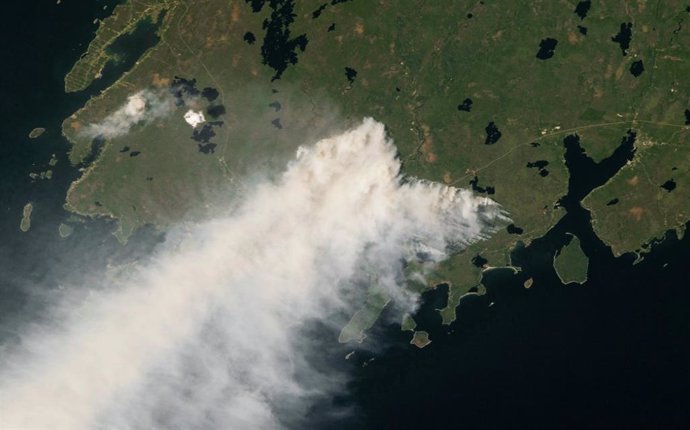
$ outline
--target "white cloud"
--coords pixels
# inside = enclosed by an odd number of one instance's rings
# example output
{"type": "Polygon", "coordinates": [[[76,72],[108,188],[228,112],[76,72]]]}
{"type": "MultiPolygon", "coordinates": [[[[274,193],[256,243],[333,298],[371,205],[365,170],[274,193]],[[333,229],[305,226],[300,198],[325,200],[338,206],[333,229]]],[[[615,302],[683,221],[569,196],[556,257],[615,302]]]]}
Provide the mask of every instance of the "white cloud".
{"type": "Polygon", "coordinates": [[[197,112],[193,111],[195,110],[190,109],[184,114],[184,118],[186,122],[194,128],[199,124],[204,122],[205,118],[202,112],[201,111],[197,112]]]}
{"type": "MultiPolygon", "coordinates": [[[[310,368],[304,349],[311,344],[302,329],[313,319],[327,324],[333,314],[349,310],[348,293],[364,275],[373,275],[400,305],[409,309],[415,304],[404,290],[401,259],[413,259],[420,251],[436,262],[445,258],[448,244],[460,246],[485,238],[503,218],[500,208],[489,199],[474,196],[468,191],[399,176],[400,164],[381,124],[367,118],[359,127],[301,149],[278,181],[257,186],[230,216],[172,234],[150,264],[134,272],[123,286],[110,286],[77,303],[65,304],[68,317],[24,332],[20,349],[5,354],[0,379],[0,428],[43,428],[76,430],[94,428],[132,429],[273,428],[295,423],[315,398],[332,394],[343,385],[338,373],[310,368]]],[[[139,108],[132,101],[134,117],[139,108]]]]}

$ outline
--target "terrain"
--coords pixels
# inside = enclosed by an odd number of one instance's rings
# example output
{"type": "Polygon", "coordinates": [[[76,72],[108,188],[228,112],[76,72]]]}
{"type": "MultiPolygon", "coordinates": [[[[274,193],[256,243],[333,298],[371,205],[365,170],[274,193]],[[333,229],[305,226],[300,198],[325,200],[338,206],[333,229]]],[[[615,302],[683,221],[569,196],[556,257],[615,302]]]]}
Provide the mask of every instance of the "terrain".
{"type": "MultiPolygon", "coordinates": [[[[452,9],[423,1],[243,1],[130,1],[117,6],[111,16],[102,21],[88,50],[65,78],[65,91],[79,91],[101,83],[110,68],[124,61],[132,65],[65,121],[62,132],[71,142],[70,162],[84,169],[66,195],[66,208],[83,217],[111,217],[118,221],[116,236],[123,243],[142,226],[151,225],[162,231],[174,223],[217,215],[236,192],[256,180],[257,170],[277,173],[298,147],[369,116],[384,123],[398,148],[406,175],[472,189],[501,203],[513,222],[490,238],[453,255],[431,274],[427,287],[448,283],[448,303],[440,312],[446,325],[456,318],[455,310],[462,295],[484,291],[479,281],[485,268],[511,265],[510,252],[518,242],[526,244],[544,235],[565,214],[558,200],[568,193],[569,177],[564,158],[568,139],[576,139],[594,164],[603,162],[627,141],[634,146],[634,156],[610,180],[606,180],[582,201],[591,214],[595,232],[616,254],[635,253],[642,259],[650,243],[670,229],[680,230],[688,218],[690,152],[687,148],[690,126],[689,6],[681,1],[656,2],[644,1],[611,3],[580,1],[514,3],[455,1],[452,9]],[[169,95],[180,91],[196,97],[165,116],[134,126],[127,134],[100,140],[83,132],[89,125],[100,123],[141,89],[169,95]],[[209,121],[197,134],[182,118],[188,108],[203,110],[209,121]],[[145,46],[131,59],[122,46],[145,46]]],[[[359,340],[389,301],[375,296],[358,315],[361,327],[350,327],[346,339],[359,340]]]]}

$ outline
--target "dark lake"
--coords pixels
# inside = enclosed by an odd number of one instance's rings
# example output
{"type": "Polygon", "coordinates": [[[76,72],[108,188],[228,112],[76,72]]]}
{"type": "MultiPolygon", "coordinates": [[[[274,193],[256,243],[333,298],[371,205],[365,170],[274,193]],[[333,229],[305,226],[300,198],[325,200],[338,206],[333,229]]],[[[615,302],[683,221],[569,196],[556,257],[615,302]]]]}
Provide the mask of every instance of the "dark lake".
{"type": "Polygon", "coordinates": [[[551,58],[554,56],[554,52],[558,42],[556,39],[551,38],[547,38],[540,41],[539,49],[535,57],[541,60],[546,60],[551,58]]]}
{"type": "Polygon", "coordinates": [[[629,22],[627,23],[621,23],[619,32],[611,38],[612,41],[618,44],[620,48],[623,55],[627,55],[627,52],[629,48],[632,37],[632,28],[633,24],[629,22]]]}

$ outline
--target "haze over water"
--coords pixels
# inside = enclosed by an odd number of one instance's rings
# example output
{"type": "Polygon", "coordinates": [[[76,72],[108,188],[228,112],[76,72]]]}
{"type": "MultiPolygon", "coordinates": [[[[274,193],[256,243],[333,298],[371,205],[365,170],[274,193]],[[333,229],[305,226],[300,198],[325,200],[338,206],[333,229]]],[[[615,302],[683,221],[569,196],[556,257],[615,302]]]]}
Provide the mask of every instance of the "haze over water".
{"type": "Polygon", "coordinates": [[[401,177],[399,160],[382,124],[366,118],[359,127],[312,145],[302,146],[278,182],[256,185],[227,217],[173,232],[148,263],[115,280],[108,280],[84,297],[83,288],[65,289],[59,302],[54,304],[47,324],[33,325],[20,330],[21,342],[5,356],[0,377],[0,422],[3,426],[65,429],[110,428],[273,428],[296,422],[313,401],[341,391],[344,376],[323,366],[315,372],[304,351],[313,341],[300,335],[311,320],[328,325],[335,314],[352,314],[352,289],[365,289],[373,283],[387,292],[401,311],[414,311],[418,299],[404,288],[403,261],[419,261],[419,276],[424,276],[425,267],[445,259],[449,248],[458,249],[487,236],[506,220],[501,209],[492,200],[447,186],[401,177]]]}

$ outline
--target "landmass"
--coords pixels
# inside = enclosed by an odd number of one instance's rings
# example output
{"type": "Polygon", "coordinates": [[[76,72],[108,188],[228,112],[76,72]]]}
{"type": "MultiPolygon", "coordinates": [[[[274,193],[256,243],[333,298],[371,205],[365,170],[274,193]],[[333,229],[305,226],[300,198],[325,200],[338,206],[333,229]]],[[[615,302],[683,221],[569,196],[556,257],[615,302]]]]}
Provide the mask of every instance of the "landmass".
{"type": "Polygon", "coordinates": [[[401,326],[401,330],[404,331],[414,331],[417,325],[413,317],[409,314],[405,314],[402,321],[401,326]]]}
{"type": "Polygon", "coordinates": [[[412,339],[409,343],[421,349],[432,343],[429,338],[429,334],[425,331],[415,331],[412,339]]]}
{"type": "Polygon", "coordinates": [[[33,129],[32,129],[28,136],[32,139],[35,139],[39,137],[43,134],[45,133],[46,129],[41,127],[37,127],[33,129]]]}
{"type": "Polygon", "coordinates": [[[94,80],[100,78],[103,70],[108,62],[117,59],[109,49],[117,39],[124,35],[132,33],[138,24],[147,19],[155,21],[166,7],[168,1],[151,1],[129,0],[115,8],[110,16],[101,22],[93,40],[89,44],[87,51],[83,54],[65,77],[65,91],[69,93],[86,89],[94,80]]]}
{"type": "MultiPolygon", "coordinates": [[[[464,294],[482,294],[481,277],[484,266],[510,266],[510,252],[518,241],[527,243],[544,235],[565,214],[558,202],[567,192],[569,175],[564,162],[565,138],[575,135],[594,162],[608,157],[631,130],[636,134],[634,159],[583,201],[592,214],[595,231],[618,254],[644,251],[645,244],[690,220],[686,203],[690,199],[687,109],[690,105],[688,5],[678,0],[653,5],[645,1],[595,3],[584,9],[576,2],[544,2],[538,6],[467,1],[453,2],[452,11],[433,2],[415,1],[243,1],[209,0],[204,2],[174,1],[145,3],[132,0],[116,7],[112,16],[101,23],[93,42],[65,79],[67,92],[88,88],[112,58],[107,47],[131,34],[137,24],[147,19],[157,22],[156,33],[160,40],[133,63],[133,67],[63,122],[63,133],[71,141],[70,162],[85,167],[82,176],[68,189],[66,208],[86,217],[111,217],[118,221],[116,236],[123,242],[146,223],[162,230],[182,219],[210,217],[251,175],[255,166],[281,168],[299,143],[311,141],[369,115],[385,123],[400,152],[406,174],[473,190],[499,202],[509,213],[513,223],[485,241],[473,245],[442,263],[429,278],[427,288],[441,282],[449,283],[448,306],[440,311],[445,325],[455,320],[455,310],[464,294]],[[179,105],[168,115],[135,125],[128,133],[101,141],[83,132],[125,104],[129,96],[143,90],[165,93],[199,94],[197,110],[216,123],[193,134],[183,116],[192,107],[179,105]]],[[[370,304],[349,323],[344,338],[359,341],[386,304],[385,300],[370,304]]]]}
{"type": "Polygon", "coordinates": [[[583,203],[593,214],[593,226],[597,235],[612,247],[615,255],[635,250],[639,253],[644,253],[651,239],[660,238],[669,228],[681,234],[684,223],[690,219],[690,208],[687,203],[690,184],[690,152],[687,147],[690,128],[682,129],[639,138],[635,159],[621,170],[607,185],[596,190],[586,197],[583,203]]]}
{"type": "Polygon", "coordinates": [[[574,283],[583,284],[587,279],[587,275],[589,260],[582,250],[578,237],[569,233],[569,242],[554,256],[554,265],[557,274],[563,284],[574,283]]]}
{"type": "Polygon", "coordinates": [[[365,331],[371,328],[378,319],[381,313],[390,301],[390,297],[384,292],[375,288],[370,288],[367,299],[362,309],[357,311],[343,328],[340,333],[338,340],[341,344],[353,341],[362,343],[366,337],[365,331]]]}
{"type": "Polygon", "coordinates": [[[20,230],[23,232],[28,232],[31,227],[31,217],[33,209],[33,204],[30,202],[24,206],[22,213],[22,217],[20,223],[20,230]]]}

